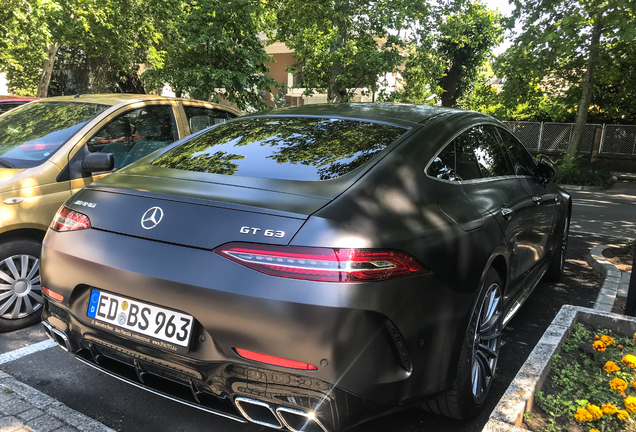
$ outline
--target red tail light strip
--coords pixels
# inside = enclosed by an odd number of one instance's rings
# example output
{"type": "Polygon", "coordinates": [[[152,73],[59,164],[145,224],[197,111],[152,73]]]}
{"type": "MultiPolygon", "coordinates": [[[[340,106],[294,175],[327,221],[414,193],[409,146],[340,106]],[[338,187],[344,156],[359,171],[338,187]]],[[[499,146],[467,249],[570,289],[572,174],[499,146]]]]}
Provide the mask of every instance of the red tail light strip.
{"type": "Polygon", "coordinates": [[[55,292],[48,289],[49,288],[42,287],[42,290],[44,294],[53,299],[59,301],[63,301],[63,296],[55,292]]]}
{"type": "Polygon", "coordinates": [[[233,243],[229,243],[214,249],[215,252],[245,266],[270,275],[290,278],[321,281],[340,282],[373,281],[404,277],[431,272],[408,254],[400,251],[391,250],[359,249],[336,249],[233,243]]]}
{"type": "Polygon", "coordinates": [[[294,369],[305,370],[317,370],[318,368],[310,364],[298,361],[282,358],[254,352],[238,348],[234,348],[235,352],[241,357],[250,360],[262,363],[294,369]]]}
{"type": "Polygon", "coordinates": [[[86,215],[72,210],[65,206],[61,206],[52,221],[50,227],[52,229],[59,232],[63,232],[91,228],[90,220],[86,215]]]}

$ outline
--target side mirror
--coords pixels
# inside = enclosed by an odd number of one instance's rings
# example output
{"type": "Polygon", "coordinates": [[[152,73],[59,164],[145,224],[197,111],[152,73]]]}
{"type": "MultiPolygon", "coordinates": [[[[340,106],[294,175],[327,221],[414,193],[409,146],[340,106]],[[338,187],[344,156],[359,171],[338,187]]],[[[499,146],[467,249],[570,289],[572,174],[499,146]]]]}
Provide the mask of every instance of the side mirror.
{"type": "Polygon", "coordinates": [[[101,153],[98,152],[94,153],[90,153],[86,155],[82,162],[82,170],[91,173],[95,172],[99,172],[110,171],[114,169],[114,159],[113,154],[109,153],[101,153]]]}
{"type": "Polygon", "coordinates": [[[552,160],[548,156],[542,155],[538,162],[538,169],[539,175],[545,184],[551,181],[555,177],[556,173],[556,169],[552,160]]]}

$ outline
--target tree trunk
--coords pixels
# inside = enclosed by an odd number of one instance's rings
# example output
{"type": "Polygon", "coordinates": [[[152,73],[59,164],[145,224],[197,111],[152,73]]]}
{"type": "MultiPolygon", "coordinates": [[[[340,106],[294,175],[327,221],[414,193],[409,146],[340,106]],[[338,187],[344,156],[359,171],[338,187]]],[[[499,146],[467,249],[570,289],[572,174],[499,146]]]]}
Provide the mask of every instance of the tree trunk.
{"type": "Polygon", "coordinates": [[[578,152],[581,146],[586,124],[589,108],[594,90],[594,74],[599,52],[599,43],[602,30],[601,20],[602,14],[600,11],[596,16],[592,31],[590,47],[588,57],[588,64],[584,79],[584,83],[583,90],[578,110],[578,113],[571,141],[568,146],[568,155],[575,156],[578,152]]]}
{"type": "Polygon", "coordinates": [[[444,91],[441,97],[442,106],[447,107],[453,107],[456,102],[458,94],[457,90],[461,76],[461,66],[459,67],[452,66],[445,76],[440,80],[440,86],[444,91]]]}
{"type": "Polygon", "coordinates": [[[48,90],[50,82],[55,59],[56,54],[60,46],[60,43],[56,42],[55,43],[46,45],[48,56],[47,60],[44,63],[40,77],[38,88],[36,96],[44,98],[48,96],[48,90]]]}
{"type": "MultiPolygon", "coordinates": [[[[342,74],[343,68],[342,63],[336,59],[335,53],[341,49],[344,46],[346,30],[344,23],[339,18],[335,18],[333,24],[334,30],[337,35],[335,42],[331,45],[330,50],[331,57],[334,61],[332,66],[331,75],[329,78],[329,85],[327,92],[328,102],[332,102],[339,103],[343,101],[343,92],[336,78],[342,74]]],[[[347,7],[346,1],[344,2],[336,2],[335,6],[336,16],[343,12],[347,7]]]]}

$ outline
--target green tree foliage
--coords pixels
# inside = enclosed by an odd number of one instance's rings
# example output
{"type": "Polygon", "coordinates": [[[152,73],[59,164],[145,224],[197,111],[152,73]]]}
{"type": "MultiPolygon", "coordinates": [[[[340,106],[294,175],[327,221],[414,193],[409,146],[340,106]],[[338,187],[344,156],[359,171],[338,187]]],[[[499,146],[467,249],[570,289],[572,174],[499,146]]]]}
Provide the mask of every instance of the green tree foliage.
{"type": "MultiPolygon", "coordinates": [[[[524,84],[531,89],[538,79],[543,86],[552,84],[552,90],[566,99],[576,94],[578,101],[578,110],[574,135],[568,150],[570,155],[576,154],[580,145],[594,91],[599,57],[614,51],[614,47],[633,43],[636,33],[636,3],[631,0],[526,0],[516,2],[517,7],[512,18],[522,21],[523,29],[508,54],[509,72],[515,69],[511,76],[521,77],[526,74],[529,78],[524,84]]],[[[519,85],[518,79],[512,78],[513,85],[519,85]]],[[[523,86],[519,86],[516,90],[523,90],[523,86]]],[[[522,92],[518,97],[524,97],[522,92]]],[[[612,56],[617,59],[615,52],[612,56]]]]}
{"type": "Polygon", "coordinates": [[[419,15],[411,47],[411,53],[402,72],[404,84],[398,99],[410,102],[422,102],[423,98],[430,99],[430,94],[436,94],[443,106],[456,106],[457,102],[466,92],[470,92],[485,63],[492,54],[492,48],[502,41],[504,28],[502,18],[498,12],[490,10],[479,0],[463,0],[456,2],[447,1],[438,3],[432,10],[432,15],[419,15]]]}
{"type": "Polygon", "coordinates": [[[405,43],[396,35],[409,21],[411,16],[427,13],[427,3],[415,0],[382,0],[371,2],[363,0],[279,0],[277,4],[277,27],[276,38],[294,50],[295,63],[292,70],[302,71],[302,86],[306,88],[305,95],[310,96],[317,90],[326,91],[330,102],[349,101],[357,89],[367,89],[374,92],[378,90],[378,79],[386,73],[395,71],[403,61],[401,51],[405,43]]]}
{"type": "Polygon", "coordinates": [[[248,107],[261,108],[265,106],[260,93],[277,83],[264,75],[267,70],[265,63],[270,60],[259,38],[259,33],[265,29],[265,19],[267,15],[265,4],[248,0],[175,0],[170,3],[171,22],[164,31],[162,45],[165,55],[163,63],[155,68],[146,72],[143,77],[150,87],[162,88],[165,82],[171,86],[177,95],[185,94],[198,99],[216,99],[222,97],[237,104],[241,110],[248,107]]]}
{"type": "Polygon", "coordinates": [[[0,69],[6,71],[12,88],[30,92],[36,87],[38,96],[46,96],[58,51],[62,46],[80,49],[85,56],[106,58],[112,64],[125,71],[136,68],[141,63],[156,63],[158,58],[153,46],[159,36],[154,26],[163,20],[162,0],[147,1],[141,0],[117,0],[105,2],[96,0],[11,0],[15,8],[8,14],[1,34],[2,44],[6,47],[0,55],[0,69]]]}

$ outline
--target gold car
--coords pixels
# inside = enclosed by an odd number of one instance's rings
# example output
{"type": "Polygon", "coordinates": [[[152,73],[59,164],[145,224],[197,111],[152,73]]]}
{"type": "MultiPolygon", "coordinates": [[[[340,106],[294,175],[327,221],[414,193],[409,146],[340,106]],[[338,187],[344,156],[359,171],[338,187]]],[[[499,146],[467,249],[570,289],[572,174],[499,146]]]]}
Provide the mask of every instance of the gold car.
{"type": "Polygon", "coordinates": [[[42,290],[39,273],[39,261],[41,242],[56,211],[67,198],[92,181],[133,162],[190,134],[238,116],[240,112],[232,108],[201,101],[146,95],[105,94],[48,98],[30,103],[0,116],[0,333],[28,326],[39,321],[42,301],[42,290]]]}

